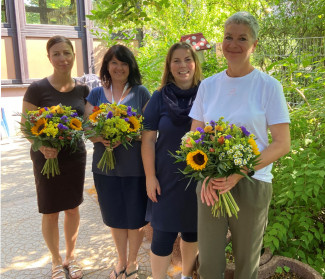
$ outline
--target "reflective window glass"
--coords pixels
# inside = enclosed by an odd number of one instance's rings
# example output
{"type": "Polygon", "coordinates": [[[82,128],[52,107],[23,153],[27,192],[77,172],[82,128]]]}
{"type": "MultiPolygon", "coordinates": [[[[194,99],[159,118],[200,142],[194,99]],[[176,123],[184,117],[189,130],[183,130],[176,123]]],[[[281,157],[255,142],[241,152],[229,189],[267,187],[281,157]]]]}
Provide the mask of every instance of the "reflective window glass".
{"type": "Polygon", "coordinates": [[[77,26],[77,7],[76,0],[24,0],[26,16],[26,24],[43,24],[62,25],[77,26]]]}

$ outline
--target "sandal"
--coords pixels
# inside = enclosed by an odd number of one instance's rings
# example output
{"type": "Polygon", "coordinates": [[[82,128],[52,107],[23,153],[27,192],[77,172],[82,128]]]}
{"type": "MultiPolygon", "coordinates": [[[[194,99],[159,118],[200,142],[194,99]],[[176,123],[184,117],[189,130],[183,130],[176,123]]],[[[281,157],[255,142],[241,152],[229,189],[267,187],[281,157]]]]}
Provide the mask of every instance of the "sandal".
{"type": "Polygon", "coordinates": [[[114,274],[114,279],[118,279],[119,276],[124,274],[126,270],[126,268],[123,268],[120,272],[116,273],[118,272],[114,269],[116,268],[114,268],[110,275],[110,279],[113,272],[114,274]]]}
{"type": "Polygon", "coordinates": [[[66,279],[66,275],[62,265],[58,265],[53,268],[55,269],[52,269],[52,279],[66,279]]]}
{"type": "Polygon", "coordinates": [[[139,279],[138,275],[137,274],[139,270],[138,268],[128,274],[125,270],[124,276],[125,274],[125,278],[127,278],[135,274],[136,274],[135,279],[139,279]]]}
{"type": "Polygon", "coordinates": [[[81,267],[80,267],[76,261],[77,260],[71,260],[68,264],[63,267],[66,268],[68,270],[69,276],[70,279],[79,279],[83,278],[83,275],[81,267]],[[74,277],[77,272],[81,272],[81,275],[76,277],[74,277]]]}

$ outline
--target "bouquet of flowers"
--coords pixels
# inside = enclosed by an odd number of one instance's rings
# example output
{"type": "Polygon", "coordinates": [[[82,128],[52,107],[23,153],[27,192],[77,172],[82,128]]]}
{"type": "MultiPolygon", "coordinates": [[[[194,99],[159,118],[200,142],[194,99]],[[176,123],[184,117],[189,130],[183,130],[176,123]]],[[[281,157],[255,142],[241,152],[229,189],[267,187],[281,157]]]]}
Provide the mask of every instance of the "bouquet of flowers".
{"type": "MultiPolygon", "coordinates": [[[[181,172],[187,177],[193,178],[198,181],[205,181],[207,184],[211,178],[226,177],[235,173],[243,175],[251,180],[242,170],[254,170],[254,166],[258,164],[259,151],[253,135],[244,126],[238,127],[228,122],[224,122],[222,117],[217,121],[212,121],[206,124],[205,129],[197,128],[197,130],[188,132],[183,136],[180,148],[172,156],[176,158],[176,162],[186,161],[187,165],[181,172]]],[[[218,193],[219,200],[212,206],[212,212],[215,217],[225,216],[225,212],[230,217],[234,214],[237,219],[239,209],[234,199],[229,191],[223,194],[218,193]]],[[[206,187],[204,182],[202,187],[206,187]]]]}
{"type": "MultiPolygon", "coordinates": [[[[82,139],[83,133],[83,119],[79,117],[77,112],[69,107],[60,104],[56,106],[39,108],[34,111],[29,111],[25,114],[21,115],[27,120],[23,123],[20,123],[25,137],[32,140],[32,148],[35,152],[42,146],[55,148],[59,151],[66,146],[70,146],[73,153],[77,148],[78,142],[82,139]]],[[[51,158],[46,160],[41,173],[49,178],[51,174],[53,177],[60,174],[60,172],[57,158],[51,158]]]]}
{"type": "Polygon", "coordinates": [[[140,137],[140,133],[143,127],[142,123],[143,119],[142,115],[136,113],[136,111],[130,106],[126,106],[121,104],[117,105],[117,104],[104,103],[99,106],[95,106],[93,112],[89,117],[89,121],[94,130],[88,131],[88,137],[99,136],[103,137],[105,139],[110,141],[110,146],[106,147],[101,159],[97,165],[97,167],[103,171],[111,170],[115,168],[115,159],[113,151],[113,146],[119,142],[127,149],[127,145],[133,145],[129,142],[133,139],[136,139],[140,137]]]}

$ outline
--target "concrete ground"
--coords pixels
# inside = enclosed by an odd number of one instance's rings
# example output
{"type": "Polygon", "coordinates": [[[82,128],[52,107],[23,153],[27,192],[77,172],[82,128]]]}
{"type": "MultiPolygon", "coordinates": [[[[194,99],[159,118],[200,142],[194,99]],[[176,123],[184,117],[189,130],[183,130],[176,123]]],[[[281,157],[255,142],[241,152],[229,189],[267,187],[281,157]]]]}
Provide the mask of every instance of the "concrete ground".
{"type": "MultiPolygon", "coordinates": [[[[5,139],[0,142],[1,146],[1,264],[0,279],[51,279],[51,258],[42,236],[41,229],[41,216],[38,212],[32,165],[29,155],[30,144],[24,138],[14,137],[9,139],[5,139]]],[[[84,278],[103,279],[108,277],[116,261],[117,255],[114,243],[109,228],[103,224],[93,185],[92,173],[90,169],[92,156],[92,144],[87,142],[87,161],[84,200],[80,207],[81,222],[76,251],[79,263],[83,266],[84,278]]],[[[150,240],[145,238],[138,255],[139,269],[139,275],[141,279],[150,278],[151,274],[149,255],[150,247],[150,240]]],[[[60,228],[60,246],[61,254],[64,258],[63,214],[61,214],[59,222],[60,228]]],[[[180,267],[176,265],[171,265],[168,278],[180,278],[180,267]]]]}

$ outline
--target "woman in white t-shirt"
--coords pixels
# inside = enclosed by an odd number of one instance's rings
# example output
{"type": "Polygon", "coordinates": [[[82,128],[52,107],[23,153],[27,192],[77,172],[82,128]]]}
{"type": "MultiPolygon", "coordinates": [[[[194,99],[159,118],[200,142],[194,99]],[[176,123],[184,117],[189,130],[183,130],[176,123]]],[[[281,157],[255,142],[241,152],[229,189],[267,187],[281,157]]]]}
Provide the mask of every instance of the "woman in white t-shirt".
{"type": "Polygon", "coordinates": [[[197,188],[198,206],[198,235],[200,268],[199,272],[202,279],[222,278],[226,265],[225,253],[226,241],[226,235],[229,227],[232,234],[232,248],[236,263],[235,278],[250,279],[257,278],[260,254],[263,241],[263,235],[267,224],[268,210],[272,195],[272,163],[290,151],[289,115],[281,84],[275,79],[253,67],[250,62],[250,57],[257,45],[258,24],[255,18],[247,12],[238,12],[226,20],[224,31],[224,37],[222,46],[224,55],[228,63],[228,69],[208,78],[201,83],[198,93],[190,114],[193,119],[191,131],[199,127],[204,127],[206,122],[217,120],[223,115],[224,120],[239,126],[244,126],[257,137],[256,142],[261,152],[260,161],[255,169],[255,173],[247,173],[253,178],[254,184],[240,174],[234,174],[226,178],[212,179],[205,188],[200,183],[197,188]],[[217,198],[216,190],[223,192],[231,191],[240,209],[237,217],[226,217],[214,218],[211,213],[211,206],[217,198]],[[271,143],[268,142],[268,130],[270,131],[272,139],[271,143]]]}

